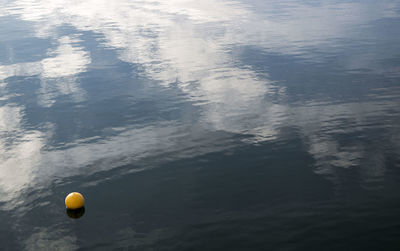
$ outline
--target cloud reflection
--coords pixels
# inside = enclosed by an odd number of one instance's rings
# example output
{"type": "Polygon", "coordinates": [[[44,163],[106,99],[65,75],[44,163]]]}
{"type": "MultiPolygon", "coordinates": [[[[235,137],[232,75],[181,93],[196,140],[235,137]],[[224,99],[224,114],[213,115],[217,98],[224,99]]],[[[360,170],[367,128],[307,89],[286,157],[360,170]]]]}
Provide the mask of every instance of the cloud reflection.
{"type": "Polygon", "coordinates": [[[293,108],[293,118],[296,124],[301,131],[309,152],[316,161],[315,168],[316,173],[322,175],[337,184],[341,184],[341,170],[354,168],[359,175],[359,181],[364,188],[369,189],[375,189],[380,187],[381,183],[376,181],[381,181],[385,178],[386,170],[385,155],[392,151],[400,153],[399,143],[393,138],[398,128],[387,129],[385,125],[391,125],[396,124],[396,119],[389,111],[398,108],[398,102],[390,101],[381,102],[379,101],[370,101],[368,102],[333,104],[327,104],[323,106],[318,104],[314,105],[293,108]],[[377,138],[370,136],[366,138],[367,131],[378,131],[380,136],[377,138]]]}
{"type": "Polygon", "coordinates": [[[77,243],[78,241],[76,236],[71,236],[67,234],[65,230],[60,229],[52,230],[44,228],[40,228],[25,241],[24,246],[24,250],[30,251],[41,250],[50,250],[69,251],[78,250],[79,247],[77,243]]]}
{"type": "MultiPolygon", "coordinates": [[[[304,118],[323,123],[329,121],[329,116],[340,118],[343,107],[335,106],[322,117],[311,113],[309,109],[301,110],[280,103],[272,102],[271,96],[285,97],[285,88],[273,84],[266,72],[258,72],[238,60],[232,52],[234,46],[252,45],[262,50],[316,60],[319,56],[309,52],[310,48],[325,52],[336,45],[337,39],[359,36],[355,28],[378,18],[395,16],[392,3],[381,2],[369,4],[355,3],[324,3],[320,5],[305,4],[291,1],[283,7],[276,1],[265,1],[270,10],[260,14],[250,6],[234,1],[221,1],[211,0],[201,1],[185,0],[128,2],[119,0],[109,1],[16,0],[3,9],[2,15],[13,15],[32,24],[36,36],[55,40],[59,47],[49,51],[49,56],[41,61],[0,66],[0,80],[18,76],[38,76],[41,86],[37,94],[39,104],[50,108],[60,95],[71,95],[76,102],[84,100],[85,92],[78,84],[78,75],[86,71],[91,61],[89,53],[79,44],[78,33],[58,38],[58,29],[65,25],[72,26],[76,32],[90,31],[101,35],[98,41],[103,47],[115,49],[121,61],[139,65],[144,69],[144,75],[166,87],[175,82],[181,91],[201,107],[200,122],[203,131],[219,130],[228,133],[239,133],[254,134],[254,141],[264,141],[278,138],[281,125],[299,127],[310,146],[309,151],[319,163],[318,174],[332,171],[322,166],[354,166],[365,154],[358,145],[341,149],[335,139],[324,134],[325,125],[309,124],[304,118]],[[272,14],[278,9],[283,14],[278,17],[272,14]],[[294,110],[298,117],[292,117],[294,110]]],[[[9,146],[6,139],[0,142],[2,148],[1,189],[6,196],[3,200],[16,199],[21,190],[51,181],[55,177],[66,177],[110,169],[135,160],[167,152],[174,148],[184,152],[194,146],[205,146],[207,142],[197,143],[204,135],[197,137],[191,142],[186,139],[191,132],[182,125],[174,122],[137,128],[133,126],[126,128],[119,135],[91,142],[73,142],[64,149],[42,149],[48,145],[42,132],[23,129],[24,106],[3,106],[0,112],[2,119],[0,126],[6,133],[15,130],[20,134],[19,139],[9,146]]],[[[349,107],[348,117],[360,115],[354,107],[349,107]]],[[[208,147],[208,151],[214,151],[222,146],[208,147]]],[[[207,151],[199,151],[191,154],[200,154],[207,151]]]]}
{"type": "MultiPolygon", "coordinates": [[[[264,95],[274,90],[265,76],[258,75],[252,70],[235,66],[230,55],[224,51],[225,37],[207,39],[196,31],[196,25],[211,22],[234,22],[239,17],[250,13],[237,2],[223,2],[208,0],[200,3],[195,1],[143,2],[127,3],[123,1],[89,1],[67,4],[63,1],[15,1],[7,11],[23,20],[33,22],[37,37],[57,37],[57,28],[62,24],[71,25],[80,31],[89,30],[103,34],[102,42],[104,46],[118,49],[120,59],[127,62],[143,65],[148,77],[155,79],[165,86],[177,81],[180,88],[196,101],[200,101],[204,107],[201,120],[204,127],[229,132],[250,132],[254,129],[244,122],[240,114],[245,113],[257,118],[253,121],[257,124],[257,133],[267,138],[276,135],[274,121],[275,113],[280,111],[280,106],[264,101],[264,95]],[[266,124],[259,116],[260,110],[268,116],[270,122],[266,124]],[[191,86],[187,84],[192,81],[197,83],[191,86]]],[[[22,184],[43,184],[42,177],[61,177],[90,172],[90,164],[107,160],[107,164],[93,167],[95,171],[112,168],[122,164],[118,159],[124,159],[128,162],[150,154],[161,153],[173,148],[186,152],[192,143],[188,142],[181,147],[173,139],[179,133],[180,125],[163,125],[127,130],[118,136],[88,144],[80,143],[61,150],[54,149],[46,151],[41,150],[46,144],[41,134],[34,136],[36,146],[31,146],[37,154],[38,162],[27,163],[20,165],[23,170],[30,170],[30,176],[17,185],[9,183],[9,190],[19,191],[22,184]],[[80,170],[84,165],[86,170],[80,170]],[[41,172],[40,177],[35,174],[41,172]]],[[[50,57],[37,62],[11,65],[1,67],[3,79],[14,76],[27,76],[40,75],[41,87],[38,93],[40,105],[50,107],[60,94],[70,94],[75,96],[83,93],[76,84],[75,76],[86,70],[86,65],[90,63],[89,55],[80,47],[73,44],[77,42],[70,37],[56,38],[59,44],[57,49],[50,52],[50,57]]],[[[6,158],[18,162],[23,155],[17,153],[14,158],[6,158]]],[[[14,153],[18,149],[17,145],[9,151],[14,153]]],[[[217,148],[209,146],[207,151],[217,150],[217,148]]],[[[195,154],[205,153],[198,149],[195,154]]]]}
{"type": "MultiPolygon", "coordinates": [[[[34,187],[39,190],[44,189],[57,180],[71,176],[86,175],[108,170],[132,163],[138,163],[136,169],[130,171],[138,171],[152,166],[139,164],[141,160],[151,157],[160,161],[173,158],[187,158],[215,151],[219,151],[232,147],[224,144],[227,135],[222,134],[204,138],[204,132],[199,134],[194,131],[190,133],[190,128],[184,128],[180,125],[167,123],[141,128],[134,128],[126,129],[116,136],[103,139],[83,139],[65,146],[61,149],[49,147],[46,136],[42,131],[24,129],[23,124],[24,110],[19,107],[1,107],[0,112],[2,121],[9,121],[8,124],[2,124],[2,134],[11,135],[0,139],[0,166],[1,170],[0,181],[0,202],[7,202],[2,207],[7,210],[15,209],[20,204],[47,194],[38,194],[33,198],[27,198],[23,195],[34,187]],[[7,120],[4,118],[12,118],[7,120]]],[[[52,128],[51,123],[48,127],[47,132],[52,128]]]]}
{"type": "Polygon", "coordinates": [[[41,86],[38,95],[38,103],[47,107],[51,106],[59,95],[71,95],[75,101],[84,101],[85,91],[81,89],[77,81],[76,75],[86,71],[86,67],[91,61],[89,53],[83,50],[83,48],[76,45],[79,41],[78,39],[65,36],[57,39],[58,47],[54,50],[49,50],[49,57],[37,62],[21,63],[9,65],[0,65],[0,80],[4,80],[10,77],[27,76],[39,76],[41,86]]]}

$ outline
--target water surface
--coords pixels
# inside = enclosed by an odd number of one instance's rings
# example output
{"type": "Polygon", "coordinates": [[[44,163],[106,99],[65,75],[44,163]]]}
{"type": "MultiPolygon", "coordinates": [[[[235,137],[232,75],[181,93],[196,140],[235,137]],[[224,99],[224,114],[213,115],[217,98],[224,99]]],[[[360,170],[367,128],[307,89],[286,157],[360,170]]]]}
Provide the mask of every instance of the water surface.
{"type": "Polygon", "coordinates": [[[202,0],[141,1],[1,0],[0,7],[0,241],[4,250],[397,250],[400,244],[400,4],[396,1],[354,1],[202,0]],[[70,191],[79,191],[87,197],[84,215],[77,220],[67,216],[63,200],[70,191]]]}

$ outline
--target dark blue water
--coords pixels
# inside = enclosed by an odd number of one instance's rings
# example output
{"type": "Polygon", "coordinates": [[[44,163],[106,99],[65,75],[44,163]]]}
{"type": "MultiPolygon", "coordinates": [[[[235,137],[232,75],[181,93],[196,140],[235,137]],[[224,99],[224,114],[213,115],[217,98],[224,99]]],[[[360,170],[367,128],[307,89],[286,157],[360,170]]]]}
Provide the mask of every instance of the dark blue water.
{"type": "Polygon", "coordinates": [[[77,1],[71,0],[0,0],[0,250],[397,250],[400,246],[400,1],[385,1],[205,0],[77,1]],[[79,215],[65,212],[64,198],[71,191],[80,191],[86,198],[86,210],[79,215]]]}

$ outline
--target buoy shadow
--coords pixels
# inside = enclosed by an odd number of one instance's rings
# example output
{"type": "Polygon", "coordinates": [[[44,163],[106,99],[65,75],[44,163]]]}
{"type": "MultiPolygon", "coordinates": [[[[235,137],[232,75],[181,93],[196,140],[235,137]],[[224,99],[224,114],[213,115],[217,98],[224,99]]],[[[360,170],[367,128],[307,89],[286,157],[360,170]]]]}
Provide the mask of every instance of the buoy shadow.
{"type": "Polygon", "coordinates": [[[84,215],[85,211],[85,207],[81,207],[83,208],[75,209],[68,209],[67,207],[66,212],[66,214],[71,218],[76,219],[80,218],[84,215]]]}

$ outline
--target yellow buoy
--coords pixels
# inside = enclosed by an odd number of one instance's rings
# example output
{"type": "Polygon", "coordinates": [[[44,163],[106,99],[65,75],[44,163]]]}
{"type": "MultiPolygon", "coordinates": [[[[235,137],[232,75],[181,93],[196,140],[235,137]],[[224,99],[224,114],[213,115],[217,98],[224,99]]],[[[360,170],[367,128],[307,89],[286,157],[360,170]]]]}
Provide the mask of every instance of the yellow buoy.
{"type": "Polygon", "coordinates": [[[83,207],[84,205],[84,199],[83,195],[77,192],[73,192],[69,194],[68,194],[66,198],[65,199],[65,204],[68,209],[78,209],[83,207]]]}

